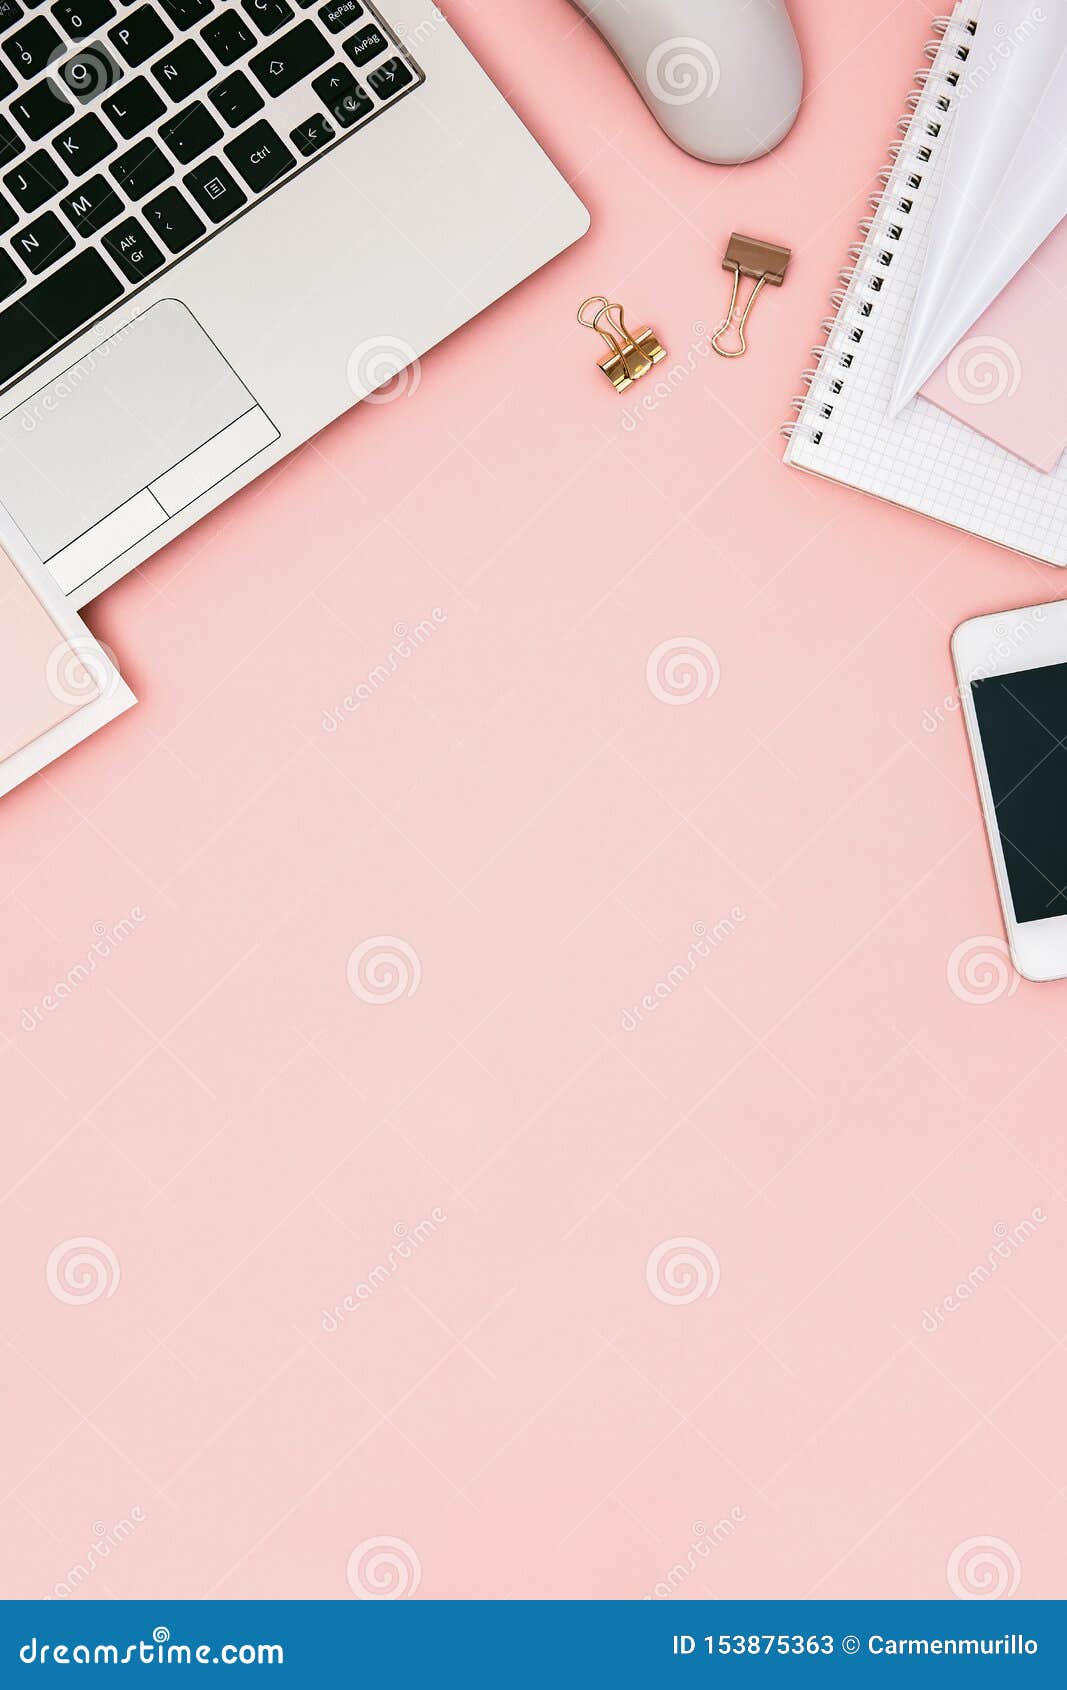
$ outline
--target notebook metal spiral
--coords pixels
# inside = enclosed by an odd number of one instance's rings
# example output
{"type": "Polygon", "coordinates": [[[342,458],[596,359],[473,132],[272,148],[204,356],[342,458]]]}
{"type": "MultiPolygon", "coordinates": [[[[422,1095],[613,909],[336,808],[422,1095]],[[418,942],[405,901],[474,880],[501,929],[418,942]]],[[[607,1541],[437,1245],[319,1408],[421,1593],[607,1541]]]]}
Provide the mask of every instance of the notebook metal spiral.
{"type": "Polygon", "coordinates": [[[901,241],[941,133],[940,113],[948,113],[960,75],[958,67],[937,72],[937,64],[947,44],[954,45],[959,65],[966,63],[977,25],[975,19],[954,20],[954,16],[938,16],[933,21],[935,36],[923,48],[931,67],[918,70],[896,127],[902,138],[889,148],[890,163],[877,174],[878,189],[867,198],[872,214],[858,224],[863,239],[848,246],[846,266],[838,272],[838,284],[829,297],[834,311],[819,324],[825,340],[809,350],[813,363],[800,374],[803,391],[789,402],[797,417],[781,425],[780,433],[790,439],[802,426],[811,429],[808,438],[815,447],[821,444],[825,425],[833,417],[834,401],[842,392],[869,319],[874,315],[895,255],[895,245],[901,241]],[[887,206],[887,195],[904,159],[912,166],[901,178],[895,204],[887,206]],[[814,402],[818,407],[809,421],[804,414],[814,402]]]}

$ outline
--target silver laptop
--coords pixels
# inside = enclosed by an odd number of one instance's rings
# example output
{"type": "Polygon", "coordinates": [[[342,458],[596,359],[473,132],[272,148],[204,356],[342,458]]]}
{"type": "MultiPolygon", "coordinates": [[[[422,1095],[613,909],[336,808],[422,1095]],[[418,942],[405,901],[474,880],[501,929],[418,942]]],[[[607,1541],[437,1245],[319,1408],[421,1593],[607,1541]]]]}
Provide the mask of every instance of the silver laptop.
{"type": "Polygon", "coordinates": [[[78,607],[577,239],[589,227],[586,211],[430,0],[244,0],[69,0],[0,0],[0,503],[78,607]]]}

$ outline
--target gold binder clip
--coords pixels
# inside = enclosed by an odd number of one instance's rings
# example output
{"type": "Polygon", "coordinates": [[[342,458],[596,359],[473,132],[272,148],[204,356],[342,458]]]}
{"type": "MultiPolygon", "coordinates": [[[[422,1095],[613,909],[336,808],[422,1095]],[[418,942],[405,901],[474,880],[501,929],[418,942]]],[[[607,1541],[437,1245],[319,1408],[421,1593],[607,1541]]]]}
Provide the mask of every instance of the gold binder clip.
{"type": "Polygon", "coordinates": [[[609,302],[605,296],[593,296],[584,301],[578,313],[578,322],[599,334],[609,348],[609,356],[598,364],[619,393],[626,391],[632,384],[647,375],[654,365],[666,357],[666,351],[651,328],[646,328],[633,335],[627,326],[622,305],[617,302],[609,302]],[[591,320],[586,314],[593,304],[599,308],[591,320]]]}
{"type": "Polygon", "coordinates": [[[747,351],[745,328],[757,298],[765,285],[781,286],[791,257],[790,249],[734,233],[729,242],[722,267],[733,271],[734,279],[732,296],[728,313],[710,340],[714,351],[724,358],[738,358],[747,351]],[[729,351],[719,344],[720,339],[732,326],[736,312],[742,276],[752,279],[755,283],[737,323],[738,347],[729,351]]]}

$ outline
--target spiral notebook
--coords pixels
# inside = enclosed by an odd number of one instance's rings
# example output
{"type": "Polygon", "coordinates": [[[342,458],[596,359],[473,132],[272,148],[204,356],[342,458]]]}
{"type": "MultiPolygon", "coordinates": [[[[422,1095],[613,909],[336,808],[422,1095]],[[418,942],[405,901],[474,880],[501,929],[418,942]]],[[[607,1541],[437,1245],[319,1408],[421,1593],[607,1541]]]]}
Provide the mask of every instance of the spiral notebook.
{"type": "MultiPolygon", "coordinates": [[[[1067,565],[1067,456],[1046,474],[920,396],[892,419],[888,411],[951,132],[954,101],[975,42],[975,6],[964,2],[936,26],[941,35],[926,50],[931,69],[917,77],[903,140],[892,149],[892,162],[879,179],[882,190],[862,243],[850,250],[850,264],[833,299],[837,314],[824,322],[825,342],[814,351],[814,367],[805,372],[806,395],[794,402],[798,420],[790,424],[785,462],[902,505],[1051,564],[1067,565]]],[[[1015,380],[1011,345],[989,345],[987,354],[1006,359],[1005,381],[1015,380]]]]}

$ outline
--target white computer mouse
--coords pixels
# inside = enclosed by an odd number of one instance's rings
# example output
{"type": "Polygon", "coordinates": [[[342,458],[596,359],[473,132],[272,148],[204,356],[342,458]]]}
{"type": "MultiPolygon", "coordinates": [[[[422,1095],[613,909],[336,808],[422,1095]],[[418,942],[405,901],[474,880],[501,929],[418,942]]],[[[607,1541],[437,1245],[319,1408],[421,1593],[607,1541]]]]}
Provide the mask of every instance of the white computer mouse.
{"type": "Polygon", "coordinates": [[[733,165],[765,155],[785,137],[797,117],[803,90],[803,61],[785,0],[570,0],[594,24],[626,68],[662,129],[677,145],[700,160],[733,165]]]}

